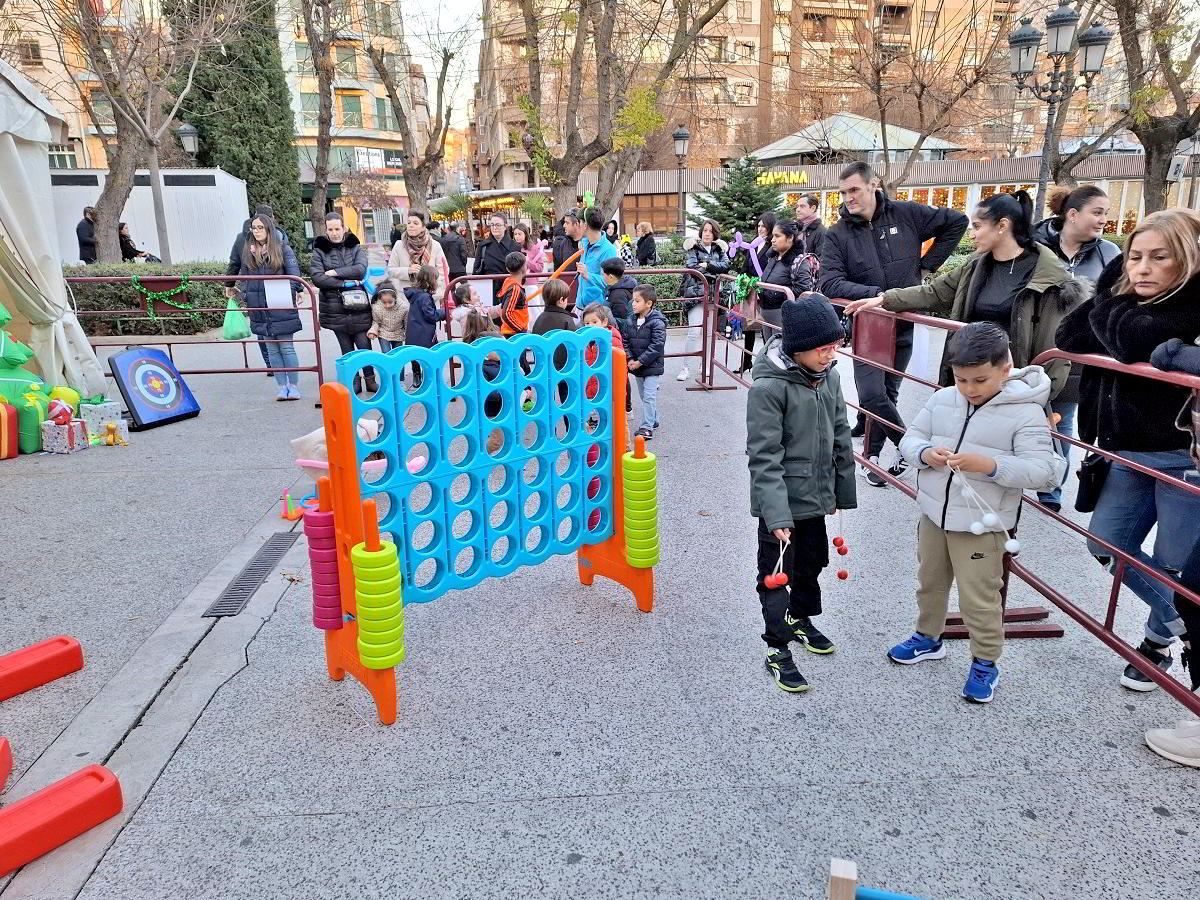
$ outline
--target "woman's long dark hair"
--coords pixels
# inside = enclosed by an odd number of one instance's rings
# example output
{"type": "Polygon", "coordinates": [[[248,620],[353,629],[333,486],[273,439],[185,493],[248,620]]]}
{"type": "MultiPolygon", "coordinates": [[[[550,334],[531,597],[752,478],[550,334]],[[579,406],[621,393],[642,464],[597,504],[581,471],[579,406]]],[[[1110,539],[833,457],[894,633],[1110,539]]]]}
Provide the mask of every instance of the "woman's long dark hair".
{"type": "Polygon", "coordinates": [[[759,222],[765,226],[768,233],[767,237],[768,241],[773,230],[778,220],[775,212],[766,212],[759,217],[756,223],[756,229],[759,222]]]}
{"type": "MultiPolygon", "coordinates": [[[[275,272],[283,272],[283,251],[277,228],[273,218],[263,213],[252,217],[250,222],[251,228],[255,221],[261,222],[266,229],[265,254],[265,259],[270,269],[275,272]]],[[[254,250],[257,245],[252,230],[243,245],[242,258],[242,264],[245,269],[252,270],[259,267],[254,250]]]]}
{"type": "Polygon", "coordinates": [[[1024,249],[1028,250],[1034,247],[1035,243],[1032,233],[1033,200],[1026,191],[1020,190],[1012,194],[998,193],[980,202],[976,208],[976,215],[982,219],[994,224],[1004,219],[1009,219],[1012,224],[1014,240],[1024,249]]]}
{"type": "MultiPolygon", "coordinates": [[[[776,221],[773,230],[779,230],[787,237],[791,238],[793,243],[791,248],[778,258],[782,259],[789,256],[793,256],[801,250],[801,246],[798,242],[801,230],[799,223],[790,219],[785,219],[776,221]]],[[[775,253],[773,247],[771,252],[775,253]]]]}
{"type": "Polygon", "coordinates": [[[1064,186],[1056,186],[1048,192],[1048,205],[1053,215],[1052,221],[1055,228],[1061,231],[1065,223],[1067,213],[1072,210],[1080,211],[1090,202],[1095,199],[1102,198],[1107,199],[1107,194],[1098,185],[1084,185],[1071,189],[1064,186]]]}

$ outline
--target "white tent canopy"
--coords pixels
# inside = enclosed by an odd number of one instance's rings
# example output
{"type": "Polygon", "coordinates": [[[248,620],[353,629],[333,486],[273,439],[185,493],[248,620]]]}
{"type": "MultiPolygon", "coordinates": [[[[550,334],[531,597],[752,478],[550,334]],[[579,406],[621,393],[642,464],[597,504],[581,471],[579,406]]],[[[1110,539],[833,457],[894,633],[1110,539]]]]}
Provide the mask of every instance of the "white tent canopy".
{"type": "MultiPolygon", "coordinates": [[[[812,123],[800,131],[753,151],[749,154],[764,162],[808,153],[831,152],[857,153],[884,150],[883,127],[878,121],[856,114],[840,113],[812,123]]],[[[894,125],[887,125],[887,145],[891,152],[906,152],[912,150],[920,136],[917,132],[894,125]]],[[[965,149],[950,142],[930,136],[922,144],[922,151],[951,151],[965,149]]]]}
{"type": "Polygon", "coordinates": [[[103,393],[107,388],[103,371],[67,299],[53,219],[48,143],[66,143],[64,119],[37,89],[7,63],[0,61],[0,200],[0,300],[14,315],[29,320],[30,344],[42,378],[50,385],[67,384],[87,394],[103,393]]]}

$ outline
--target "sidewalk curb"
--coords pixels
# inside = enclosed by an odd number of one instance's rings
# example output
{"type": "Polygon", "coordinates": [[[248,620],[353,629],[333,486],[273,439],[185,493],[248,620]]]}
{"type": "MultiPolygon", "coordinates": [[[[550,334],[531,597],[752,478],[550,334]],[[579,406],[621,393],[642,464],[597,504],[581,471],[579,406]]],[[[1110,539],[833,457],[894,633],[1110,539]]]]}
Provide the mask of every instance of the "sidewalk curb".
{"type": "Polygon", "coordinates": [[[210,619],[200,617],[229,581],[237,575],[269,535],[296,527],[280,520],[275,504],[197,585],[4,795],[6,806],[89,763],[104,763],[120,780],[125,806],[119,815],[19,870],[0,891],[3,900],[74,900],[122,829],[134,814],[217,690],[247,664],[246,649],[293,583],[281,573],[298,573],[307,566],[307,543],[301,539],[296,542],[238,616],[210,619]]]}

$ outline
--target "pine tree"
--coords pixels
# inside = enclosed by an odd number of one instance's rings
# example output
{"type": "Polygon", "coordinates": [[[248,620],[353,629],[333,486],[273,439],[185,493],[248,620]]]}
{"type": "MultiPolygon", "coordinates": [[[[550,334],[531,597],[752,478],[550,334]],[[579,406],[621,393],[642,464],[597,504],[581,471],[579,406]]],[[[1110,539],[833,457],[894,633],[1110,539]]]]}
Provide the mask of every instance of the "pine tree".
{"type": "Polygon", "coordinates": [[[699,215],[689,214],[689,219],[698,227],[705,218],[718,222],[725,238],[731,239],[735,231],[740,231],[748,241],[754,238],[759,217],[764,213],[778,211],[783,201],[783,196],[777,185],[769,183],[761,184],[757,180],[766,170],[755,157],[747,156],[728,164],[728,173],[723,185],[715,188],[705,186],[708,195],[698,195],[697,202],[703,213],[699,215]]]}
{"type": "Polygon", "coordinates": [[[294,247],[304,247],[303,221],[305,216],[301,201],[299,168],[295,146],[295,126],[287,83],[281,62],[274,0],[255,3],[236,39],[221,50],[201,57],[195,73],[195,83],[178,116],[198,128],[200,141],[198,164],[220,168],[246,181],[250,209],[261,203],[271,205],[278,224],[287,232],[294,247]]]}

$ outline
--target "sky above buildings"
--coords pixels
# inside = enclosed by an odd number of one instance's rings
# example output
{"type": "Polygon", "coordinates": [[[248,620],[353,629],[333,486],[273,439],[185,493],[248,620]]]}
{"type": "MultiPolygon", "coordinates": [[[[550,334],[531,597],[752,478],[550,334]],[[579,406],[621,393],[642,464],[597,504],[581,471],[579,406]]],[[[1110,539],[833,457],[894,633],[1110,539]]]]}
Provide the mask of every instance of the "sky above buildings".
{"type": "Polygon", "coordinates": [[[451,119],[453,127],[460,128],[468,124],[468,109],[477,72],[479,44],[481,39],[482,0],[424,0],[424,2],[404,4],[405,31],[413,59],[424,67],[431,106],[436,97],[436,80],[440,59],[440,49],[448,41],[463,45],[450,69],[448,90],[452,89],[453,110],[451,119]]]}

